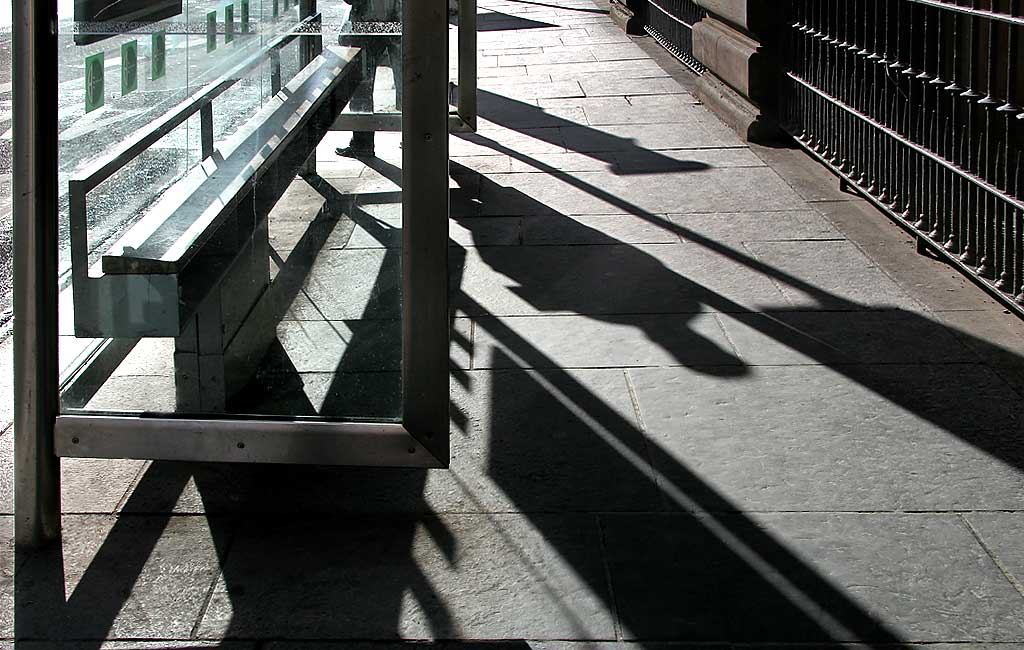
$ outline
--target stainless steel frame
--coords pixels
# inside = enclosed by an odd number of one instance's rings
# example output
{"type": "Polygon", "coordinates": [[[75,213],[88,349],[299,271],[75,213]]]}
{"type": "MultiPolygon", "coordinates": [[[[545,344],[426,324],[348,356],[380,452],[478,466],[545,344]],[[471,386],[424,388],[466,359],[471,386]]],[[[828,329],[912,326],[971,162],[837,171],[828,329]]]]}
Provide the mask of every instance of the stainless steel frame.
{"type": "Polygon", "coordinates": [[[21,545],[38,545],[60,536],[59,457],[86,457],[430,467],[447,467],[449,454],[448,421],[448,302],[447,298],[448,124],[447,50],[435,46],[448,38],[446,0],[405,1],[403,15],[403,49],[406,110],[403,121],[403,307],[403,419],[401,423],[371,423],[268,419],[196,419],[58,414],[57,257],[57,3],[20,0],[15,1],[14,140],[15,212],[15,303],[16,539],[21,545]]]}
{"type": "Polygon", "coordinates": [[[58,247],[57,224],[58,173],[57,162],[58,53],[56,1],[15,0],[13,7],[13,54],[14,302],[15,536],[18,545],[39,545],[60,536],[59,461],[54,453],[53,425],[58,412],[58,247]]]}
{"type": "Polygon", "coordinates": [[[163,460],[190,461],[384,466],[437,467],[441,463],[400,425],[365,423],[334,423],[318,421],[268,421],[233,419],[218,420],[111,417],[65,415],[58,418],[56,442],[56,451],[59,456],[102,458],[155,458],[163,460]]]}

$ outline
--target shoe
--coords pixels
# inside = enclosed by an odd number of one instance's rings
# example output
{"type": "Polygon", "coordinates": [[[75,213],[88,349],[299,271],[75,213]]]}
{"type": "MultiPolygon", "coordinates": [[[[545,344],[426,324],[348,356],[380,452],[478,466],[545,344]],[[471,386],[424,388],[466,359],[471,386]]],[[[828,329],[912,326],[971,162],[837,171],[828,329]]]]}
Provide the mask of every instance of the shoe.
{"type": "Polygon", "coordinates": [[[349,146],[347,147],[337,147],[335,154],[342,157],[357,158],[371,158],[375,157],[375,152],[373,148],[362,148],[349,146]]]}

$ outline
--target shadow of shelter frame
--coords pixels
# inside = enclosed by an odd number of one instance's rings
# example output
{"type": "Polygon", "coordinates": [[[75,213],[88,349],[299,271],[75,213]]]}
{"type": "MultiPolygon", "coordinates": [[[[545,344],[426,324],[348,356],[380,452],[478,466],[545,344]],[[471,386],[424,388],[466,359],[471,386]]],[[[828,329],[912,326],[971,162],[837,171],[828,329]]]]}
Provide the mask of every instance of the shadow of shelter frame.
{"type": "Polygon", "coordinates": [[[448,116],[447,49],[435,45],[448,39],[446,0],[403,2],[403,82],[407,108],[403,115],[403,280],[402,421],[398,423],[331,422],[306,420],[199,419],[59,414],[58,376],[57,179],[57,18],[56,1],[14,0],[14,173],[15,287],[15,535],[18,546],[37,546],[60,536],[59,457],[130,458],[169,460],[427,467],[447,467],[449,455],[448,401],[448,116]]]}

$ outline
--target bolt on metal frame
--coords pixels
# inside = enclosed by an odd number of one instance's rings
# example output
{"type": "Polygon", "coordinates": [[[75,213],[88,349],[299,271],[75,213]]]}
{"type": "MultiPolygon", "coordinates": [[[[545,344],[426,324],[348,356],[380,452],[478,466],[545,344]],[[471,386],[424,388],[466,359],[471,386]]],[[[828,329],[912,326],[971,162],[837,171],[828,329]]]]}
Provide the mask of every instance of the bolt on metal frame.
{"type": "Polygon", "coordinates": [[[59,456],[207,461],[438,467],[448,466],[448,298],[447,294],[448,180],[448,49],[436,47],[448,37],[446,0],[408,0],[403,3],[403,79],[406,108],[402,118],[403,146],[403,345],[402,358],[403,414],[401,423],[332,422],[309,420],[214,419],[60,415],[58,390],[57,167],[57,2],[14,1],[14,71],[15,387],[15,486],[16,538],[18,545],[37,546],[60,536],[59,456]]]}

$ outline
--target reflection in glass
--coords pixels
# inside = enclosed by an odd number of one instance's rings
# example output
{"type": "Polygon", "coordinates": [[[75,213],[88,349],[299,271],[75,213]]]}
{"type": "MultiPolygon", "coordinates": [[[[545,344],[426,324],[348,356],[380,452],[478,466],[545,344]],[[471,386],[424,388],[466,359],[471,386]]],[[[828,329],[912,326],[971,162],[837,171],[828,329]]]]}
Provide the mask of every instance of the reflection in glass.
{"type": "Polygon", "coordinates": [[[105,24],[60,18],[61,355],[63,408],[68,412],[270,416],[395,420],[401,412],[400,139],[397,132],[374,135],[372,122],[362,122],[357,134],[326,131],[338,114],[397,113],[401,110],[401,7],[397,0],[346,3],[321,1],[320,13],[301,14],[313,4],[262,0],[186,0],[178,13],[155,20],[105,24]],[[336,150],[350,140],[364,145],[362,157],[339,156],[336,150]]]}

